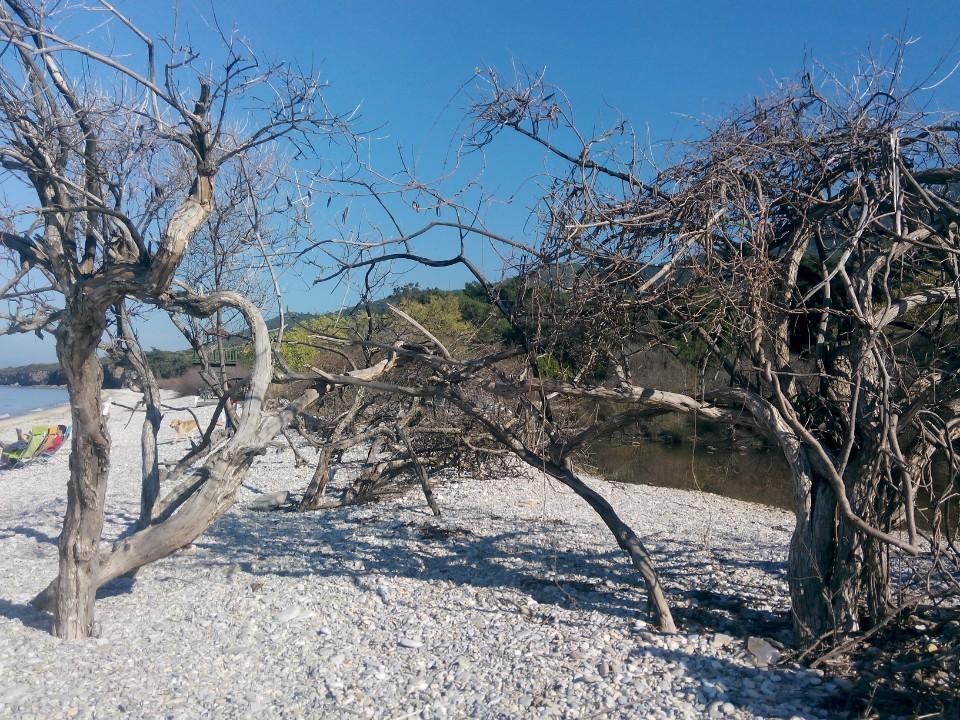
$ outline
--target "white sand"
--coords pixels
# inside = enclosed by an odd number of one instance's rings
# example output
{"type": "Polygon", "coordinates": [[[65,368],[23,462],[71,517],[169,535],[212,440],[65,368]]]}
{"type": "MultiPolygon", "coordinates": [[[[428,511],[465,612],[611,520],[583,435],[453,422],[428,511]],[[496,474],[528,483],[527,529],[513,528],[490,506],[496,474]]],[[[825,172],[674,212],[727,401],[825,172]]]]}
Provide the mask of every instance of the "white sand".
{"type": "MultiPolygon", "coordinates": [[[[312,468],[294,469],[290,450],[257,458],[237,505],[191,548],[141,570],[135,582],[115,581],[97,603],[99,639],[65,644],[48,635],[50,620],[26,604],[57,572],[56,540],[65,505],[68,453],[0,474],[0,717],[30,718],[435,717],[827,717],[836,685],[796,668],[757,669],[742,646],[748,634],[788,637],[783,565],[792,517],[782,511],[713,496],[660,488],[600,484],[601,489],[654,552],[684,631],[670,638],[649,631],[640,580],[596,516],[567,490],[541,478],[518,477],[446,482],[436,489],[444,515],[435,521],[417,492],[381,503],[309,514],[255,513],[243,507],[259,492],[306,487],[312,468]]],[[[140,423],[143,417],[115,406],[109,423],[114,445],[105,539],[114,538],[134,520],[138,508],[140,423]]],[[[166,424],[187,412],[167,412],[160,436],[162,457],[172,460],[189,447],[166,424]]]]}

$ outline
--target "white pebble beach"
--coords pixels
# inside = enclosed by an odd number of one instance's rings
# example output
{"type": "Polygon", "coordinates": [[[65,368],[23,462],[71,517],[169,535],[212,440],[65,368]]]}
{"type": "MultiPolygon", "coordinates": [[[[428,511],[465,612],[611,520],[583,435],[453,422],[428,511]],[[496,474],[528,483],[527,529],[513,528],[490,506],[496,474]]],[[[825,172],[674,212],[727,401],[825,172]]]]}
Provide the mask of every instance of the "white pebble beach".
{"type": "MultiPolygon", "coordinates": [[[[796,666],[759,667],[745,644],[751,635],[789,642],[785,564],[792,515],[781,510],[696,492],[592,481],[653,552],[682,629],[675,637],[658,634],[649,623],[641,579],[596,514],[559,484],[523,471],[510,477],[437,479],[436,492],[443,515],[434,519],[416,486],[404,496],[364,505],[308,513],[256,512],[246,507],[260,493],[305,488],[313,468],[296,468],[290,449],[258,456],[231,510],[190,547],[103,588],[97,606],[98,637],[84,642],[62,642],[49,635],[51,618],[31,608],[28,601],[57,574],[57,537],[66,504],[67,448],[47,460],[0,472],[0,718],[33,718],[572,718],[829,717],[839,691],[837,683],[796,666]]],[[[138,511],[141,414],[114,405],[109,422],[113,442],[105,543],[129,528],[138,511]]],[[[190,447],[166,423],[189,413],[167,412],[159,438],[162,459],[175,459],[190,447]]],[[[335,474],[334,486],[350,476],[358,451],[335,474]]],[[[44,414],[43,421],[70,422],[63,408],[44,414]]],[[[10,440],[11,427],[23,418],[3,421],[3,440],[10,440]]],[[[119,401],[132,406],[137,396],[121,392],[119,401]]]]}

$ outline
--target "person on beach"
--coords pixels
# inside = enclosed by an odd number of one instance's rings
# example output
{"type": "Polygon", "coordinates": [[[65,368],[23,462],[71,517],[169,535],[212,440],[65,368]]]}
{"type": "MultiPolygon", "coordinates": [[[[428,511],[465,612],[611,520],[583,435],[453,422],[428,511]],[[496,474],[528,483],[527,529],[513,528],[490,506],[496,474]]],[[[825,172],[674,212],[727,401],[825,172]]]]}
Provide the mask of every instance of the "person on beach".
{"type": "Polygon", "coordinates": [[[14,428],[17,435],[17,440],[9,445],[0,440],[0,450],[6,449],[6,448],[18,443],[25,443],[25,438],[21,429],[19,428],[14,428]]]}

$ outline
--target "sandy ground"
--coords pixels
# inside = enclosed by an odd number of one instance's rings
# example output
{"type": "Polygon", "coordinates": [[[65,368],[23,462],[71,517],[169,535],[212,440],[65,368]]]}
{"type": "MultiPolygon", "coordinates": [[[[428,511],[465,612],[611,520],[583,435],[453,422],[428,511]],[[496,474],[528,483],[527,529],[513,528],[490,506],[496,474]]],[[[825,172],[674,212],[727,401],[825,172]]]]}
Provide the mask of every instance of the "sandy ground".
{"type": "MultiPolygon", "coordinates": [[[[526,472],[511,477],[443,478],[436,487],[443,516],[433,518],[418,492],[374,504],[304,514],[254,512],[246,506],[262,492],[304,489],[313,468],[295,469],[290,449],[258,457],[233,508],[191,547],[102,589],[97,605],[98,638],[67,644],[49,636],[50,620],[27,603],[57,573],[56,541],[65,505],[68,453],[0,474],[0,718],[467,717],[831,717],[842,704],[839,684],[791,664],[762,668],[745,646],[749,636],[790,640],[783,566],[792,517],[783,511],[714,496],[671,489],[596,483],[640,535],[655,557],[683,632],[669,637],[652,631],[638,577],[597,517],[565,488],[526,472]]],[[[114,447],[104,540],[119,536],[134,520],[138,505],[139,431],[143,416],[114,406],[109,422],[114,447]]],[[[168,410],[159,439],[163,458],[176,458],[189,447],[166,424],[189,413],[168,410]]],[[[332,492],[355,472],[359,449],[336,469],[332,492]]],[[[130,397],[113,395],[115,402],[133,406],[130,397]]],[[[42,420],[63,420],[53,409],[42,420]]]]}

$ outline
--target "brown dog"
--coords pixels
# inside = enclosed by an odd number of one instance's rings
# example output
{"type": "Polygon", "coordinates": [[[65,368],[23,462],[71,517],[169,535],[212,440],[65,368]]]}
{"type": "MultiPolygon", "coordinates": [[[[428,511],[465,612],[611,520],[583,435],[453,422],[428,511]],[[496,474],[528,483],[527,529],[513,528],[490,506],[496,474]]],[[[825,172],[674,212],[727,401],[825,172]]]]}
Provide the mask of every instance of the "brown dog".
{"type": "Polygon", "coordinates": [[[195,432],[199,433],[199,428],[196,420],[174,420],[170,421],[169,426],[173,428],[179,438],[190,435],[195,432]]]}

